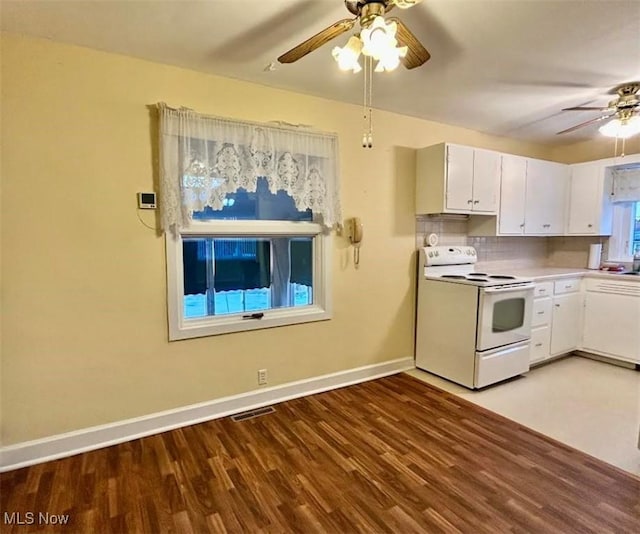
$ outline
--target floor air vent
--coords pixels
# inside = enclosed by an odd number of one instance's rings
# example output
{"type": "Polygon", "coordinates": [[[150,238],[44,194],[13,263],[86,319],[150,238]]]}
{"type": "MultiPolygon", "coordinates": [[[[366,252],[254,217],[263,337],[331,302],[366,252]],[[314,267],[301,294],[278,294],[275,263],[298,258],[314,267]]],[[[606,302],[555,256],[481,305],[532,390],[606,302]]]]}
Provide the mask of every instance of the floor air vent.
{"type": "Polygon", "coordinates": [[[240,413],[233,416],[231,418],[233,421],[238,422],[250,419],[275,412],[274,408],[270,406],[265,407],[240,413]]]}

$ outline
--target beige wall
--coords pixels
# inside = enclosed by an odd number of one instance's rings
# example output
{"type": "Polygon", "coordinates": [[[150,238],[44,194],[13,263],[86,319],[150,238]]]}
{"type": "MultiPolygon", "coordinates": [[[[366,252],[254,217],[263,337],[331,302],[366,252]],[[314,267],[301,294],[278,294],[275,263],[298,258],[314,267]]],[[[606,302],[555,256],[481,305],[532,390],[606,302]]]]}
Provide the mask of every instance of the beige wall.
{"type": "MultiPolygon", "coordinates": [[[[413,355],[413,254],[415,241],[413,149],[445,140],[536,157],[549,157],[546,148],[383,112],[375,112],[375,149],[361,149],[361,107],[348,105],[105,53],[5,34],[2,38],[2,397],[5,445],[200,402],[256,389],[256,369],[267,368],[272,385],[413,355]],[[216,115],[259,121],[277,120],[307,124],[339,134],[344,216],[360,215],[366,228],[359,270],[354,269],[343,239],[334,240],[333,285],[334,317],[332,321],[168,343],[167,334],[164,240],[138,220],[135,193],[154,188],[155,122],[147,106],[158,101],[216,115]]],[[[147,223],[157,223],[149,211],[140,214],[147,223]]]]}
{"type": "Polygon", "coordinates": [[[640,153],[640,136],[636,136],[625,141],[623,152],[622,141],[618,141],[617,146],[615,139],[599,136],[594,139],[566,146],[555,147],[551,149],[549,156],[552,160],[564,163],[575,163],[615,157],[619,157],[623,154],[635,154],[640,153]]]}

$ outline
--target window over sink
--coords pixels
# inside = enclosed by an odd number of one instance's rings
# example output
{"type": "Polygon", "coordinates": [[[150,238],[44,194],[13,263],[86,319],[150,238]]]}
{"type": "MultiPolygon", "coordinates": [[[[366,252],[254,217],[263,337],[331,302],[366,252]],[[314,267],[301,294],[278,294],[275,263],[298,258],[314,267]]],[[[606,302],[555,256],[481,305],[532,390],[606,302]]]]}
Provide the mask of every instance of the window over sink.
{"type": "Polygon", "coordinates": [[[632,155],[629,161],[623,164],[611,167],[612,185],[611,197],[613,204],[613,218],[612,233],[609,243],[608,259],[613,261],[629,263],[633,261],[635,255],[640,255],[640,158],[632,155]]]}
{"type": "Polygon", "coordinates": [[[634,215],[632,223],[633,227],[632,255],[635,257],[640,255],[640,202],[636,202],[635,205],[634,215]]]}
{"type": "Polygon", "coordinates": [[[615,204],[613,210],[613,229],[609,244],[608,259],[612,261],[625,262],[632,262],[634,257],[640,255],[640,201],[615,204]]]}

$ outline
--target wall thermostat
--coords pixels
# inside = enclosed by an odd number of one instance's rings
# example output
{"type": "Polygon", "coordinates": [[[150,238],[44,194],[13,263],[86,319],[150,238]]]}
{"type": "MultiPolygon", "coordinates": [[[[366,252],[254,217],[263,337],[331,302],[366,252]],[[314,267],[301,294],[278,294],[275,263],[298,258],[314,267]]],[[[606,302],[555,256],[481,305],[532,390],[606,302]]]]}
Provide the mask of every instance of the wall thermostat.
{"type": "Polygon", "coordinates": [[[156,192],[137,192],[138,204],[139,209],[156,209],[156,192]]]}

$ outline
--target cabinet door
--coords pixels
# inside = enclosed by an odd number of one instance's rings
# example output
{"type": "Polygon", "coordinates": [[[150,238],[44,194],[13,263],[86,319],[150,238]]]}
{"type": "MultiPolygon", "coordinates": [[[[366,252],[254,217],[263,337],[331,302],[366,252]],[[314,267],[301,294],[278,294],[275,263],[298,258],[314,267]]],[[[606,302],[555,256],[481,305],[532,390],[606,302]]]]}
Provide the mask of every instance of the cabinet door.
{"type": "Polygon", "coordinates": [[[550,326],[543,326],[538,328],[533,329],[531,335],[531,342],[530,363],[535,363],[549,358],[550,344],[550,326]]]}
{"type": "Polygon", "coordinates": [[[569,192],[568,234],[591,235],[598,235],[611,234],[611,209],[604,209],[610,205],[610,200],[604,190],[605,170],[601,162],[590,162],[582,164],[572,165],[569,192]]]}
{"type": "Polygon", "coordinates": [[[552,312],[552,299],[547,297],[548,298],[542,298],[534,299],[532,311],[532,327],[537,327],[548,324],[551,322],[550,320],[552,312]]]}
{"type": "Polygon", "coordinates": [[[551,339],[551,355],[563,354],[569,352],[578,348],[580,341],[582,309],[582,293],[573,293],[554,297],[553,301],[551,339]]]}
{"type": "Polygon", "coordinates": [[[471,211],[473,200],[473,174],[474,148],[454,145],[447,145],[447,172],[446,195],[446,206],[447,210],[466,211],[471,211]]]}
{"type": "Polygon", "coordinates": [[[564,234],[566,192],[568,183],[568,166],[563,164],[529,158],[527,166],[526,195],[525,204],[525,233],[537,235],[543,234],[564,234]]]}
{"type": "Polygon", "coordinates": [[[597,197],[599,189],[598,184],[598,173],[599,167],[592,164],[576,165],[571,168],[569,208],[568,234],[591,234],[595,233],[596,221],[597,216],[596,211],[598,207],[597,197]]]}
{"type": "Polygon", "coordinates": [[[640,296],[620,295],[592,292],[586,292],[585,315],[582,348],[587,351],[592,351],[615,357],[619,357],[640,363],[640,303],[640,296]]]}
{"type": "Polygon", "coordinates": [[[527,158],[503,154],[502,159],[501,182],[499,221],[499,233],[502,235],[510,235],[508,234],[520,235],[524,233],[525,217],[525,192],[527,165],[527,158]]]}
{"type": "Polygon", "coordinates": [[[562,235],[565,233],[567,208],[566,203],[569,181],[569,169],[568,165],[551,162],[545,162],[550,177],[551,175],[548,201],[549,207],[549,224],[548,233],[558,235],[562,235]]]}
{"type": "Polygon", "coordinates": [[[473,195],[473,202],[472,209],[474,212],[491,213],[496,214],[498,207],[498,198],[500,171],[500,154],[495,152],[484,150],[474,149],[473,195]]]}

